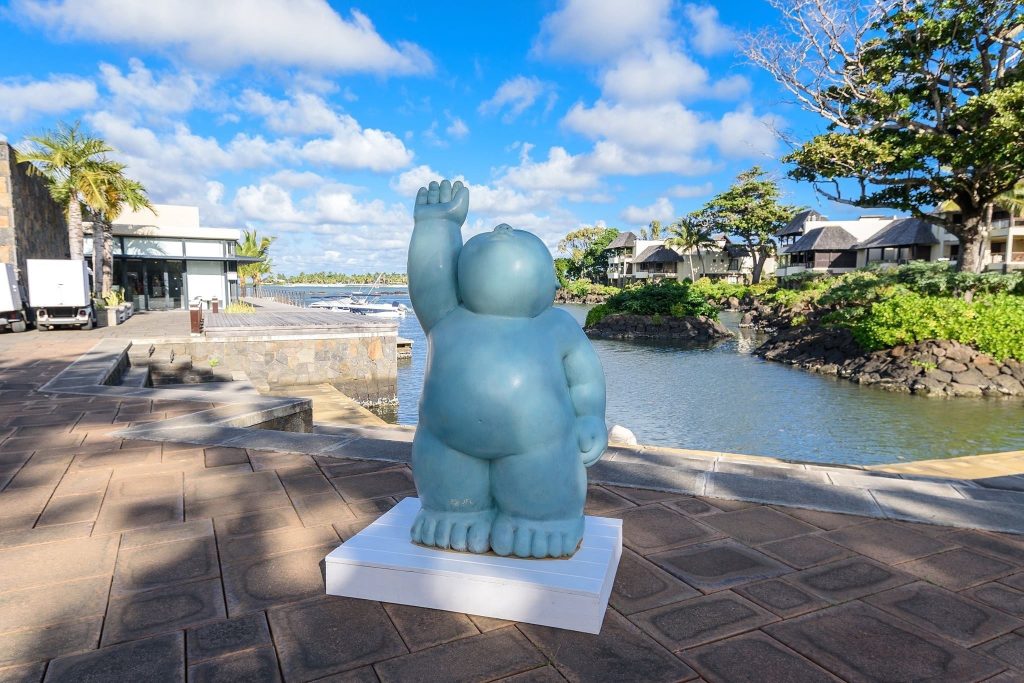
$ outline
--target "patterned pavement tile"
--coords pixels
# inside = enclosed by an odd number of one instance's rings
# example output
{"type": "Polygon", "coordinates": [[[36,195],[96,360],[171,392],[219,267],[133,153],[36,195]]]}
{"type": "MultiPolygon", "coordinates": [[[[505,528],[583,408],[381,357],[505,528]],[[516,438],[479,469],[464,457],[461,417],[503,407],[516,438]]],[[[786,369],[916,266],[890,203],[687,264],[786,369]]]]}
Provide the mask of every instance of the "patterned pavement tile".
{"type": "Polygon", "coordinates": [[[763,607],[784,618],[789,618],[829,606],[828,602],[782,579],[769,579],[769,580],[738,587],[733,590],[737,593],[763,607]]]}
{"type": "Polygon", "coordinates": [[[778,620],[774,614],[729,591],[696,598],[632,615],[629,619],[669,649],[675,651],[696,646],[758,628],[778,620]]]}
{"type": "Polygon", "coordinates": [[[659,505],[648,505],[621,511],[615,515],[623,520],[624,545],[641,554],[645,554],[679,547],[721,537],[720,533],[679,513],[659,505]]]}
{"type": "Polygon", "coordinates": [[[835,683],[839,680],[802,656],[761,632],[756,631],[688,650],[682,654],[684,659],[710,683],[734,683],[745,681],[752,683],[764,681],[792,681],[802,683],[835,683]]]}
{"type": "Polygon", "coordinates": [[[829,532],[825,535],[827,539],[861,554],[886,563],[897,563],[915,559],[953,548],[954,544],[929,536],[897,523],[889,521],[877,521],[829,532]]]}
{"type": "Polygon", "coordinates": [[[455,681],[493,680],[537,667],[545,663],[545,659],[523,634],[512,626],[497,630],[464,638],[401,656],[376,664],[375,669],[382,683],[434,683],[443,671],[443,678],[455,681]]]}
{"type": "Polygon", "coordinates": [[[623,614],[629,614],[697,596],[701,593],[628,549],[624,549],[618,567],[610,599],[610,605],[623,614]]]}
{"type": "Polygon", "coordinates": [[[916,575],[926,580],[954,591],[958,591],[1008,575],[1016,569],[1015,565],[963,548],[957,548],[952,550],[900,565],[901,569],[916,575]]]}
{"type": "Polygon", "coordinates": [[[666,552],[649,555],[648,559],[688,584],[705,592],[711,592],[763,579],[771,578],[791,572],[789,567],[755,550],[731,540],[723,540],[700,544],[666,552]]]}
{"type": "Polygon", "coordinates": [[[788,577],[789,581],[833,603],[845,602],[911,582],[913,577],[898,570],[873,561],[861,556],[854,557],[799,572],[788,577]]]}
{"type": "Polygon", "coordinates": [[[760,506],[741,510],[708,515],[701,520],[740,541],[752,545],[758,545],[818,531],[817,528],[768,507],[760,506]]]}

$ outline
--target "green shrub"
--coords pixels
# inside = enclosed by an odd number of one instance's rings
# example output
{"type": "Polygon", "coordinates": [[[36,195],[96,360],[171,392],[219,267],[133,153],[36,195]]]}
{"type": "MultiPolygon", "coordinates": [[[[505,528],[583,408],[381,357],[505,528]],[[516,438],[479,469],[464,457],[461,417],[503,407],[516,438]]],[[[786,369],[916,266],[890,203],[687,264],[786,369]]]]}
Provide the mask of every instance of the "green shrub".
{"type": "Polygon", "coordinates": [[[581,298],[591,294],[602,295],[612,295],[618,293],[620,288],[593,283],[585,279],[567,281],[563,285],[563,289],[573,297],[581,298]]]}
{"type": "Polygon", "coordinates": [[[588,311],[585,323],[585,327],[590,327],[599,323],[603,318],[612,313],[611,308],[605,303],[596,305],[588,311]]]}
{"type": "Polygon", "coordinates": [[[612,312],[642,315],[655,315],[679,317],[701,315],[717,319],[718,312],[717,307],[712,304],[690,284],[667,280],[659,283],[627,288],[610,297],[606,303],[612,312]]]}
{"type": "Polygon", "coordinates": [[[980,297],[969,303],[960,298],[927,296],[912,292],[905,292],[871,304],[860,316],[841,322],[849,328],[860,345],[870,351],[932,339],[952,340],[973,346],[982,352],[1001,360],[1011,357],[1024,360],[1024,298],[1006,294],[999,294],[980,297]]]}

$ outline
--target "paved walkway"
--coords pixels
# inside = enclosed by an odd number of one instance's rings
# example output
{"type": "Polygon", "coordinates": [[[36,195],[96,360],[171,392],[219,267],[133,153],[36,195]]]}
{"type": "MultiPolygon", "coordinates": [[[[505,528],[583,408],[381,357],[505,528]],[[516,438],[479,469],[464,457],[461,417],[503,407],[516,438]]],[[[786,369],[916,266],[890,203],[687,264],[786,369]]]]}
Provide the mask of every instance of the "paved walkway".
{"type": "Polygon", "coordinates": [[[1024,680],[1024,541],[1022,537],[614,486],[591,486],[587,513],[623,518],[626,547],[602,633],[597,636],[409,607],[325,596],[320,563],[326,554],[404,496],[414,495],[410,471],[404,464],[234,448],[122,440],[114,434],[122,428],[192,412],[195,402],[42,394],[37,389],[92,345],[94,338],[55,332],[4,337],[0,357],[0,681],[181,681],[185,680],[482,681],[633,681],[1024,680]]]}

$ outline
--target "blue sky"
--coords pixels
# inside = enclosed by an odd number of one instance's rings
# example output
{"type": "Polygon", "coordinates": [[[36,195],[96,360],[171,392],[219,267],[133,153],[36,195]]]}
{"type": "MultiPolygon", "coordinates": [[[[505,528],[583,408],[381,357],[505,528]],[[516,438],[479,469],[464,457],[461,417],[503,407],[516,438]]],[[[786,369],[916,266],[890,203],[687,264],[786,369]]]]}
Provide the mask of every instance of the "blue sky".
{"type": "MultiPolygon", "coordinates": [[[[110,143],[156,202],[198,204],[205,225],[249,227],[278,238],[271,252],[277,272],[403,270],[415,190],[432,177],[461,177],[472,187],[467,236],[503,222],[538,233],[551,247],[570,229],[600,223],[634,231],[655,218],[667,222],[697,207],[754,163],[783,176],[778,159],[785,151],[776,129],[806,140],[824,124],[793,107],[768,75],[745,63],[738,46],[741,35],[777,21],[767,2],[690,3],[667,0],[569,0],[505,3],[447,3],[375,2],[354,5],[317,0],[14,0],[0,7],[0,135],[16,145],[62,121],[77,120],[110,143]]],[[[808,186],[783,181],[788,200],[839,218],[852,212],[817,198],[808,186]]]]}

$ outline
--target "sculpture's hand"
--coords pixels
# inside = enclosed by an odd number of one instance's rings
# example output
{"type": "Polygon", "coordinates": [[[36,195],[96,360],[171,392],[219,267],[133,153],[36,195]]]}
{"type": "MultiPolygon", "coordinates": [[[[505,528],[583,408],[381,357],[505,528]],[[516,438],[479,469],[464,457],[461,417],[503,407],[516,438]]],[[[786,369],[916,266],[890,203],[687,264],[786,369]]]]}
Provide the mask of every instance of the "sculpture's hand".
{"type": "Polygon", "coordinates": [[[584,465],[588,467],[596,462],[604,452],[607,447],[607,430],[603,420],[594,416],[585,416],[576,418],[575,425],[579,449],[581,454],[581,459],[584,465]]]}
{"type": "Polygon", "coordinates": [[[417,224],[422,221],[444,220],[455,224],[461,228],[466,219],[469,206],[469,191],[460,180],[453,184],[446,179],[439,183],[435,181],[430,182],[428,187],[421,187],[417,194],[414,212],[414,218],[417,224]]]}

